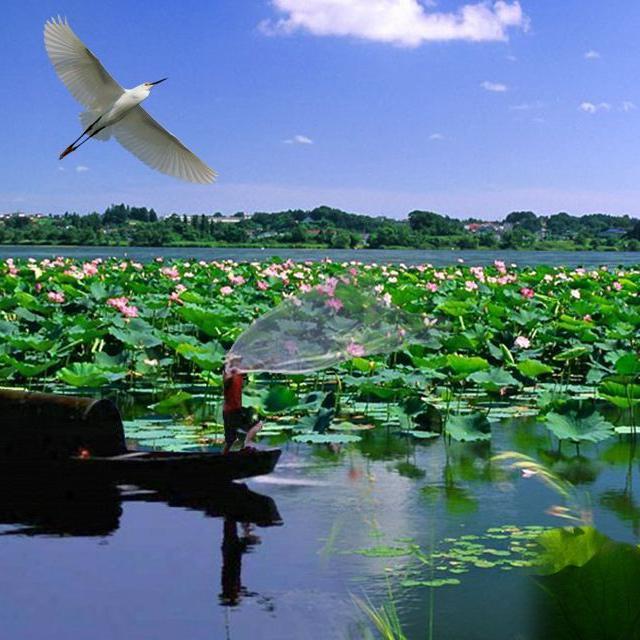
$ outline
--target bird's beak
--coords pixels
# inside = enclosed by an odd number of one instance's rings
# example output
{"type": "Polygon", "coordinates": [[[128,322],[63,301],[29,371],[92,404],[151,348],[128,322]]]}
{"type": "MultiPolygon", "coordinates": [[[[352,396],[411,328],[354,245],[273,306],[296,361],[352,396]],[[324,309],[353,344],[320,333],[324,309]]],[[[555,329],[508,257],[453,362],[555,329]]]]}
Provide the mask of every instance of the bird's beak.
{"type": "Polygon", "coordinates": [[[161,83],[168,79],[169,78],[164,78],[157,81],[149,83],[151,85],[156,85],[161,83]]]}

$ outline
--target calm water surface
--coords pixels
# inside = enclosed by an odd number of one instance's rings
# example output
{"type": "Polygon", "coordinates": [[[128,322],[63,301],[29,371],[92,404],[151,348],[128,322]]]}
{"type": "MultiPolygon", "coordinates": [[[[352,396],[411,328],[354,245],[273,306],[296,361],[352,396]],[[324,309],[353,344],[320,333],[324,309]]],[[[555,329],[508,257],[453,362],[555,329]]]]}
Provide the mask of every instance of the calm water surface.
{"type": "Polygon", "coordinates": [[[616,440],[558,454],[545,429],[534,423],[510,421],[495,427],[492,445],[454,444],[446,457],[442,439],[418,445],[380,430],[368,433],[361,444],[334,452],[324,447],[287,444],[276,472],[231,490],[213,486],[184,486],[175,478],[161,486],[137,488],[86,482],[65,487],[66,480],[42,478],[32,483],[18,477],[1,483],[0,636],[11,640],[64,639],[198,640],[222,638],[279,640],[364,638],[363,617],[352,597],[368,598],[377,606],[388,600],[390,585],[406,635],[409,639],[544,640],[555,637],[543,626],[548,614],[535,581],[524,569],[477,568],[458,576],[461,584],[437,589],[400,587],[403,567],[414,566],[414,578],[429,579],[429,572],[404,557],[367,557],[351,552],[380,545],[400,546],[411,539],[425,549],[438,549],[444,538],[484,533],[488,528],[514,524],[556,526],[566,524],[544,512],[560,498],[535,479],[501,473],[489,459],[497,451],[515,449],[550,460],[555,471],[571,477],[590,496],[597,528],[616,540],[636,543],[640,520],[632,491],[638,472],[633,449],[616,440]]]}
{"type": "Polygon", "coordinates": [[[169,259],[194,260],[211,260],[232,259],[240,261],[251,261],[264,260],[276,256],[286,259],[291,258],[297,261],[311,260],[316,261],[327,257],[335,261],[357,260],[364,262],[401,262],[407,264],[429,263],[439,266],[454,264],[460,257],[467,263],[477,265],[489,264],[498,259],[523,266],[545,264],[554,266],[585,267],[604,265],[614,266],[623,265],[635,265],[640,263],[640,252],[569,252],[452,250],[324,250],[232,248],[161,248],[139,247],[82,247],[20,246],[0,245],[0,258],[51,258],[59,255],[82,259],[117,257],[126,257],[139,261],[149,261],[159,256],[169,259]]]}

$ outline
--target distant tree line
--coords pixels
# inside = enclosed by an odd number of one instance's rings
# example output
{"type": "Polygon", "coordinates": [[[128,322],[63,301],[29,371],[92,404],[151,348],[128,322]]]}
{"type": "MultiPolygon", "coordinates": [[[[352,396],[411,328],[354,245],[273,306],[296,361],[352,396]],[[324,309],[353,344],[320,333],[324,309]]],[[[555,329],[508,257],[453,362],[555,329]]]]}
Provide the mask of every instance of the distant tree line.
{"type": "Polygon", "coordinates": [[[435,212],[418,210],[410,212],[404,220],[360,215],[325,206],[309,210],[298,209],[269,213],[259,212],[249,215],[239,212],[227,217],[221,213],[189,215],[175,213],[161,217],[152,209],[114,203],[102,213],[50,215],[6,214],[0,217],[0,244],[126,245],[133,246],[209,246],[227,245],[270,246],[304,246],[342,248],[389,248],[518,249],[522,248],[561,249],[640,250],[640,221],[627,216],[615,216],[598,213],[576,217],[563,212],[548,216],[540,216],[530,211],[511,212],[501,221],[489,222],[478,219],[458,220],[435,212]]]}

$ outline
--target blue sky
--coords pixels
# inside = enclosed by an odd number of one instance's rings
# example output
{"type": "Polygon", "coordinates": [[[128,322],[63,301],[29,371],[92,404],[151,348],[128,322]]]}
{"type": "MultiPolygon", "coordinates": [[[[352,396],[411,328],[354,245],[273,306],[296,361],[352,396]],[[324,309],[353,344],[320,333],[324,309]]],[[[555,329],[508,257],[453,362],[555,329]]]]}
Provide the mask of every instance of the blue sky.
{"type": "Polygon", "coordinates": [[[160,212],[267,211],[324,204],[372,215],[403,216],[412,209],[428,209],[458,217],[500,218],[512,210],[627,213],[640,216],[640,86],[638,80],[640,5],[636,0],[491,1],[427,0],[158,0],[151,2],[71,0],[23,0],[6,3],[0,34],[4,52],[0,60],[2,122],[0,180],[0,212],[17,210],[50,212],[103,210],[111,201],[153,206],[160,212]],[[60,162],[57,154],[80,133],[77,116],[81,109],[57,78],[43,47],[42,28],[49,15],[66,15],[73,29],[118,81],[126,87],[168,76],[145,103],[145,108],[220,174],[215,185],[193,185],[153,172],[114,142],[91,142],[60,162]]]}

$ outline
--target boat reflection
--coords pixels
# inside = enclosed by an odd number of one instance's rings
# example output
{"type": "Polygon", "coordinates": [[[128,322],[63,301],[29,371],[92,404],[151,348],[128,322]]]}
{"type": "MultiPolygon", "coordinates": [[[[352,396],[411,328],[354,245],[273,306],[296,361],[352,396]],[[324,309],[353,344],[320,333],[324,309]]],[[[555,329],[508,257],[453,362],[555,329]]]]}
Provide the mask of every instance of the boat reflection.
{"type": "Polygon", "coordinates": [[[122,485],[102,477],[92,478],[83,473],[81,477],[67,476],[60,477],[28,475],[5,477],[0,472],[0,536],[109,536],[119,528],[124,502],[159,502],[169,506],[199,511],[210,517],[223,519],[221,586],[220,603],[234,607],[249,592],[243,587],[241,577],[242,555],[261,542],[255,531],[255,527],[267,527],[283,524],[274,500],[270,497],[257,493],[240,483],[214,484],[188,479],[149,478],[141,485],[122,485]]]}

